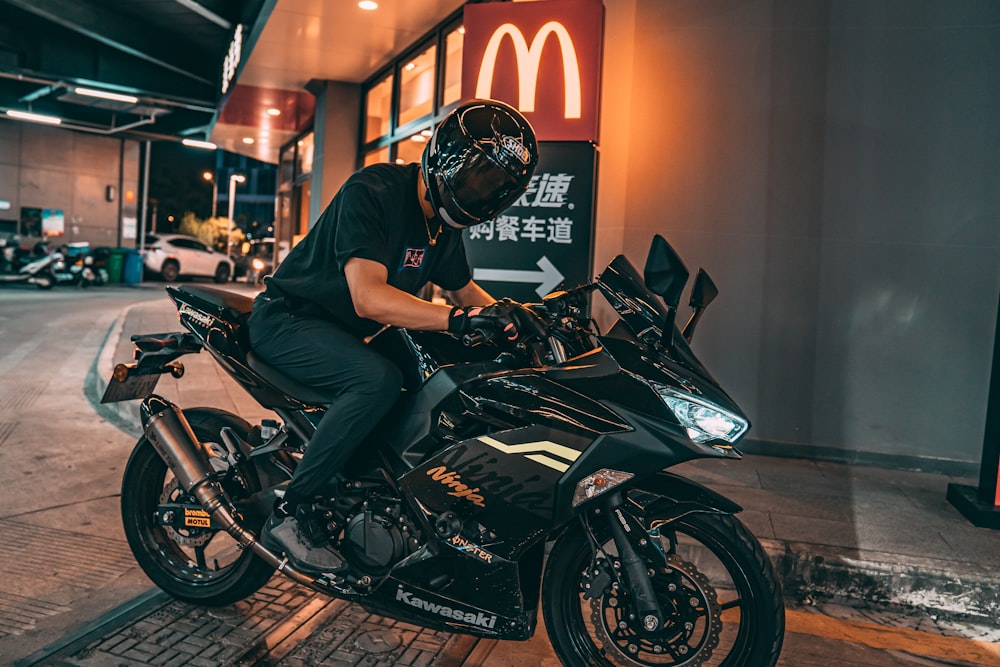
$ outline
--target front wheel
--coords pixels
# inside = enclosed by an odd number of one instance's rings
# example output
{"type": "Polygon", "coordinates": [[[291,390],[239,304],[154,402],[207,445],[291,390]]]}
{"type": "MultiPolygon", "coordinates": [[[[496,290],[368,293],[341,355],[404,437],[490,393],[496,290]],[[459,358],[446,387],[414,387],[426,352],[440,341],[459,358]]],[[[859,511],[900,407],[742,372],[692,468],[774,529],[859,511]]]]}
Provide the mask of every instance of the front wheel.
{"type": "MultiPolygon", "coordinates": [[[[577,666],[774,667],[784,638],[784,609],[779,585],[769,560],[752,534],[734,516],[695,512],[648,533],[650,539],[658,540],[666,556],[666,563],[648,563],[651,581],[666,620],[661,628],[648,632],[635,617],[625,583],[616,575],[617,550],[609,530],[595,527],[591,536],[583,528],[565,533],[553,547],[545,569],[542,604],[547,630],[557,655],[564,664],[577,666]]],[[[597,516],[592,525],[604,525],[607,521],[597,516]]]]}
{"type": "MultiPolygon", "coordinates": [[[[196,501],[182,489],[148,440],[144,436],[137,444],[127,464],[122,483],[121,508],[125,534],[136,561],[153,583],[175,598],[191,603],[209,606],[226,605],[246,598],[265,584],[273,573],[273,568],[248,550],[239,549],[236,541],[224,531],[207,528],[178,528],[160,523],[161,505],[198,507],[196,501]]],[[[200,442],[218,442],[221,428],[230,425],[244,440],[248,436],[249,424],[212,412],[184,411],[200,442]]],[[[249,469],[240,470],[223,484],[231,501],[237,501],[258,490],[257,476],[249,469]]],[[[258,532],[261,521],[244,522],[244,527],[258,532]]]]}

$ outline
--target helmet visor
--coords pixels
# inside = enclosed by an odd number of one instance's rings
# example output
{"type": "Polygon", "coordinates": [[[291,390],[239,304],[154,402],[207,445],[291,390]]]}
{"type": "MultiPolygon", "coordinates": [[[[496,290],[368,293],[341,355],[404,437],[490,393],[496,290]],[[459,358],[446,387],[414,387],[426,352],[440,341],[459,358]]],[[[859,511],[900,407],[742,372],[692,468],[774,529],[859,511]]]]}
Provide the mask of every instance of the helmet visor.
{"type": "Polygon", "coordinates": [[[512,175],[502,168],[482,151],[470,144],[451,159],[448,165],[442,165],[440,183],[446,190],[455,206],[467,217],[480,221],[492,218],[510,206],[524,190],[524,186],[512,175]],[[449,168],[453,169],[449,175],[449,168]]]}

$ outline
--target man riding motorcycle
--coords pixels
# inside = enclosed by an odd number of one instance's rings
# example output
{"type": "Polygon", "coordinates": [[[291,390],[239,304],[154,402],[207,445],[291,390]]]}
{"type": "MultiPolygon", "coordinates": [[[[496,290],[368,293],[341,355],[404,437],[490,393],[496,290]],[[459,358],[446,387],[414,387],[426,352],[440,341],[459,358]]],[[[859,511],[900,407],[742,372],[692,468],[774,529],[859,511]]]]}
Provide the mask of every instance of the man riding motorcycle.
{"type": "Polygon", "coordinates": [[[343,561],[310,526],[311,505],[317,498],[335,495],[337,472],[397,400],[403,381],[396,365],[364,343],[384,325],[465,334],[477,328],[495,329],[513,341],[517,336],[517,304],[497,302],[471,278],[461,230],[499,215],[526,190],[538,160],[537,142],[530,124],[517,110],[499,101],[475,100],[457,107],[437,126],[424,151],[420,165],[374,164],[349,177],[305,238],[292,251],[266,283],[266,291],[256,298],[249,324],[250,340],[255,353],[291,378],[327,396],[327,411],[292,479],[263,529],[263,541],[305,571],[317,573],[340,571],[343,561]],[[428,282],[443,288],[454,306],[429,302],[415,296],[428,282]]]}

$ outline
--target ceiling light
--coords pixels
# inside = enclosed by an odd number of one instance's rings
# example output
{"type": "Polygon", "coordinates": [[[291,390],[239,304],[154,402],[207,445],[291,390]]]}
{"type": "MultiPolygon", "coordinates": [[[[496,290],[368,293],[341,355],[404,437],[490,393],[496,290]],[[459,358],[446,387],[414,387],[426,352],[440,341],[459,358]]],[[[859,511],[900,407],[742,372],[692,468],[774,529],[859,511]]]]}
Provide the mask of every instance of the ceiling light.
{"type": "Polygon", "coordinates": [[[433,131],[430,129],[423,129],[420,134],[425,137],[430,137],[433,135],[433,131]]]}
{"type": "Polygon", "coordinates": [[[249,145],[253,144],[255,141],[253,137],[243,137],[242,139],[242,143],[249,145]]]}
{"type": "Polygon", "coordinates": [[[62,119],[58,117],[15,110],[6,110],[6,115],[17,119],[35,122],[57,125],[62,123],[62,119]]]}
{"type": "Polygon", "coordinates": [[[271,107],[273,108],[268,108],[266,111],[267,114],[274,117],[278,116],[282,113],[279,109],[275,108],[271,107]]]}
{"type": "Polygon", "coordinates": [[[407,71],[411,71],[416,67],[416,63],[415,62],[411,62],[407,64],[406,64],[404,68],[407,71]]]}
{"type": "Polygon", "coordinates": [[[359,8],[370,11],[378,8],[378,3],[372,0],[361,0],[358,4],[359,8]]]}
{"type": "Polygon", "coordinates": [[[217,149],[217,145],[211,142],[207,141],[203,141],[191,139],[183,139],[182,144],[186,146],[211,150],[217,149]]]}
{"type": "Polygon", "coordinates": [[[410,137],[411,140],[417,142],[424,142],[426,141],[426,137],[424,135],[420,134],[415,134],[410,137]]]}
{"type": "Polygon", "coordinates": [[[405,164],[405,160],[402,158],[396,158],[395,163],[400,165],[405,164]]]}
{"type": "Polygon", "coordinates": [[[464,35],[466,31],[464,25],[458,28],[458,33],[462,35],[464,35]]]}
{"type": "Polygon", "coordinates": [[[78,87],[74,89],[75,94],[103,99],[122,102],[131,104],[135,104],[139,101],[137,97],[133,96],[92,89],[78,87]]]}

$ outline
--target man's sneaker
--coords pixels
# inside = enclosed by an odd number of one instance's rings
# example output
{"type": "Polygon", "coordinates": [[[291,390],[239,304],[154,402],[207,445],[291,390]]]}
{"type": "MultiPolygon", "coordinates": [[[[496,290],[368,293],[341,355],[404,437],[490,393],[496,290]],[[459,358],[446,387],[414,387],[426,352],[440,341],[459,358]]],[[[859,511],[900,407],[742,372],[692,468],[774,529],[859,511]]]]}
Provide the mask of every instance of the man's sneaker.
{"type": "Polygon", "coordinates": [[[337,573],[345,567],[343,560],[332,548],[325,546],[318,546],[304,534],[295,518],[273,512],[261,530],[261,541],[264,546],[277,553],[284,553],[295,567],[310,574],[337,573]]]}

